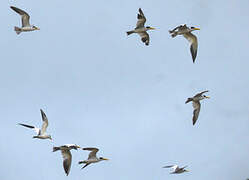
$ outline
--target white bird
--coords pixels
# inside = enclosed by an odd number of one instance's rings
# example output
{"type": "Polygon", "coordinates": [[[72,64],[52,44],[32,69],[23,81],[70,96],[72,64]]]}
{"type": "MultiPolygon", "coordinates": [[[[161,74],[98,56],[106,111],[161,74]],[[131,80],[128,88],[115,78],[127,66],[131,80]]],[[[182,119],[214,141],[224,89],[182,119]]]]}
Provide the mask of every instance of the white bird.
{"type": "Polygon", "coordinates": [[[53,147],[53,152],[60,150],[61,150],[61,151],[63,158],[63,164],[64,170],[67,176],[68,176],[68,175],[70,171],[72,159],[72,156],[70,150],[73,149],[77,150],[77,149],[81,147],[75,144],[66,144],[58,147],[53,147]]]}
{"type": "Polygon", "coordinates": [[[129,35],[133,33],[136,33],[140,35],[141,39],[141,41],[145,43],[145,45],[149,45],[150,38],[148,33],[146,32],[149,30],[154,30],[155,28],[148,26],[145,27],[144,25],[146,21],[146,17],[144,16],[143,12],[140,7],[139,10],[139,14],[137,16],[137,20],[138,18],[137,22],[136,27],[134,30],[130,31],[127,32],[127,35],[129,35]]]}
{"type": "Polygon", "coordinates": [[[46,114],[42,111],[44,110],[40,109],[43,123],[42,126],[42,128],[40,129],[34,126],[29,125],[25,124],[19,123],[19,125],[29,128],[34,129],[37,134],[36,136],[33,136],[33,138],[44,139],[48,139],[52,140],[51,135],[47,135],[46,132],[46,130],[48,126],[48,120],[46,114]]]}
{"type": "Polygon", "coordinates": [[[87,150],[92,152],[89,153],[88,159],[83,161],[79,161],[79,165],[80,164],[84,163],[85,165],[80,169],[82,169],[89,165],[93,163],[95,163],[105,160],[109,160],[109,159],[101,157],[98,158],[96,155],[96,154],[99,150],[98,148],[94,148],[91,147],[87,148],[83,148],[83,150],[87,150]]]}
{"type": "Polygon", "coordinates": [[[164,166],[163,168],[172,168],[173,170],[174,171],[169,174],[179,174],[185,172],[190,172],[184,168],[188,167],[186,166],[179,168],[179,166],[177,165],[172,165],[168,166],[164,166]]]}
{"type": "Polygon", "coordinates": [[[18,35],[19,34],[22,32],[25,32],[37,30],[41,30],[39,28],[33,25],[30,25],[29,18],[30,20],[30,18],[29,14],[22,10],[16,7],[12,6],[9,7],[12,9],[20,15],[22,19],[22,25],[21,29],[20,27],[16,27],[15,25],[14,29],[18,35]]]}
{"type": "Polygon", "coordinates": [[[194,64],[197,54],[198,44],[197,37],[193,34],[191,32],[196,30],[200,30],[199,28],[191,27],[190,28],[186,26],[186,24],[182,25],[181,25],[177,27],[172,30],[169,31],[170,35],[171,33],[172,38],[176,37],[178,35],[183,35],[190,43],[191,44],[190,49],[192,57],[193,62],[194,64]]]}
{"type": "Polygon", "coordinates": [[[195,124],[198,118],[201,106],[200,101],[201,100],[208,98],[210,98],[209,96],[203,95],[205,93],[209,91],[207,90],[205,91],[204,91],[195,95],[194,97],[190,98],[188,98],[186,102],[185,103],[185,104],[191,101],[192,101],[193,109],[194,107],[192,122],[193,120],[193,125],[195,124]]]}

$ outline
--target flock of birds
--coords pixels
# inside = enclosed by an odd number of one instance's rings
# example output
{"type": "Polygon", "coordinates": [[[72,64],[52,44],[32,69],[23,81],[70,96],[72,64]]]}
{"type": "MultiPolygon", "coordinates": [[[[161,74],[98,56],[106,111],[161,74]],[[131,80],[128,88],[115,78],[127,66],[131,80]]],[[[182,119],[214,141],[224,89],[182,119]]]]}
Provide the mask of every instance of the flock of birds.
{"type": "MultiPolygon", "coordinates": [[[[172,35],[172,39],[178,35],[182,35],[191,43],[190,49],[192,57],[194,63],[197,55],[198,42],[195,35],[190,32],[201,29],[193,27],[189,27],[185,24],[176,27],[168,32],[172,35]]],[[[149,45],[150,39],[149,34],[146,32],[149,30],[154,30],[155,28],[149,26],[145,26],[146,18],[141,8],[139,8],[139,12],[137,16],[137,21],[135,29],[127,32],[127,36],[134,33],[140,34],[141,40],[145,45],[149,45]]],[[[82,147],[75,144],[67,144],[57,147],[53,147],[53,152],[60,150],[62,154],[63,158],[63,165],[66,175],[69,175],[71,165],[72,161],[72,156],[70,150],[74,149],[77,150],[82,147]]],[[[22,22],[22,27],[14,27],[15,32],[18,34],[22,32],[27,32],[31,31],[40,30],[39,28],[33,25],[30,25],[30,17],[28,13],[16,7],[12,6],[10,8],[16,12],[21,16],[22,22]]],[[[19,125],[32,129],[34,129],[37,134],[36,136],[33,136],[33,138],[44,139],[48,139],[52,140],[52,137],[46,133],[48,125],[48,119],[46,115],[42,109],[40,109],[43,123],[41,129],[34,126],[21,123],[19,125]]],[[[194,126],[199,115],[201,105],[200,101],[209,97],[203,94],[209,91],[205,91],[201,92],[192,97],[187,99],[186,103],[192,102],[193,108],[194,108],[192,121],[194,126]]],[[[87,160],[77,162],[84,165],[82,169],[93,163],[96,163],[101,161],[108,160],[107,158],[99,157],[96,155],[99,150],[98,148],[90,147],[82,148],[82,150],[90,151],[89,155],[87,160]]],[[[172,174],[177,174],[187,172],[189,171],[185,169],[188,166],[180,167],[177,165],[171,165],[169,166],[165,166],[162,168],[172,168],[173,170],[172,174]]]]}

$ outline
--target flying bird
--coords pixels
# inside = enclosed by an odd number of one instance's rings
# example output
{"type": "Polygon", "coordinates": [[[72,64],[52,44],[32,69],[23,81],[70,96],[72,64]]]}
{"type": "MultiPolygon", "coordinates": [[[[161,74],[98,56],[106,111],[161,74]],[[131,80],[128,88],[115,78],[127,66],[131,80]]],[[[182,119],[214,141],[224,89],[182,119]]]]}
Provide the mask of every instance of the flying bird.
{"type": "Polygon", "coordinates": [[[30,18],[29,14],[22,10],[16,7],[12,6],[9,7],[12,9],[20,15],[22,19],[22,27],[16,27],[15,25],[14,29],[18,35],[19,34],[22,32],[25,32],[37,30],[41,30],[39,28],[33,25],[30,25],[29,18],[30,20],[30,18]]]}
{"type": "Polygon", "coordinates": [[[42,111],[44,110],[40,109],[43,123],[42,126],[42,128],[40,129],[34,126],[29,125],[25,124],[19,123],[19,125],[29,128],[34,129],[37,134],[36,136],[33,136],[33,138],[44,139],[48,139],[52,140],[51,135],[46,134],[46,130],[48,126],[48,120],[46,114],[42,111]]]}
{"type": "Polygon", "coordinates": [[[137,23],[135,29],[127,32],[127,35],[129,35],[133,33],[136,33],[140,35],[141,39],[141,41],[147,45],[148,47],[150,39],[148,32],[147,34],[148,29],[149,30],[154,30],[155,28],[148,26],[145,27],[144,25],[146,21],[146,17],[145,17],[141,8],[139,8],[139,13],[137,15],[137,20],[138,18],[137,23]]]}
{"type": "Polygon", "coordinates": [[[105,160],[109,160],[109,159],[101,157],[98,158],[96,155],[99,150],[98,148],[89,147],[87,148],[83,148],[83,150],[87,150],[92,152],[89,153],[88,159],[83,161],[79,161],[79,164],[84,164],[82,163],[86,164],[80,169],[82,169],[89,165],[93,163],[95,163],[105,160]]]}
{"type": "Polygon", "coordinates": [[[61,151],[63,158],[63,164],[64,170],[67,176],[68,176],[68,175],[70,171],[72,159],[72,156],[70,150],[72,149],[79,150],[77,149],[81,147],[75,144],[66,144],[58,147],[53,147],[53,152],[60,150],[61,150],[61,151]]]}
{"type": "Polygon", "coordinates": [[[170,35],[171,33],[172,38],[176,37],[178,35],[182,35],[189,41],[191,45],[190,44],[190,49],[192,57],[193,62],[194,64],[197,54],[198,44],[197,37],[193,34],[191,32],[196,30],[200,30],[199,28],[191,27],[190,28],[186,26],[186,24],[182,25],[181,25],[177,27],[172,30],[169,31],[170,35]]]}
{"type": "Polygon", "coordinates": [[[163,168],[172,168],[173,170],[174,171],[169,174],[178,174],[186,172],[190,172],[184,168],[188,167],[186,166],[179,168],[179,166],[177,165],[172,165],[168,166],[164,166],[163,168]]]}
{"type": "Polygon", "coordinates": [[[207,90],[205,91],[204,91],[195,95],[194,97],[190,98],[188,98],[186,102],[185,103],[185,104],[191,101],[192,101],[193,109],[194,107],[192,122],[193,120],[193,125],[195,124],[198,118],[201,106],[200,101],[201,100],[208,98],[210,98],[209,96],[203,95],[205,93],[210,91],[207,90]]]}

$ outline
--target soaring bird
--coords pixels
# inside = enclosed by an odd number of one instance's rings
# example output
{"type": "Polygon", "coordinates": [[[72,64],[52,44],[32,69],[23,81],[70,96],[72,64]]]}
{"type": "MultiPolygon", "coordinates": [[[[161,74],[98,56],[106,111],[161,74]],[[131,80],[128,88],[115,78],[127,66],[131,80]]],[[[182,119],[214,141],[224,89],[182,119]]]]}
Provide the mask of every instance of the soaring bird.
{"type": "Polygon", "coordinates": [[[172,38],[176,37],[178,35],[183,35],[190,43],[191,44],[190,49],[193,61],[194,64],[197,54],[198,44],[197,37],[193,34],[191,32],[196,30],[200,30],[199,28],[191,27],[190,28],[186,26],[186,24],[183,25],[181,25],[177,27],[172,30],[169,31],[170,35],[171,33],[172,38]]]}
{"type": "Polygon", "coordinates": [[[68,175],[70,171],[72,159],[72,156],[70,150],[73,149],[77,150],[77,149],[81,147],[75,144],[66,144],[58,147],[53,147],[53,152],[60,150],[61,150],[61,151],[63,158],[63,164],[64,170],[67,176],[68,176],[68,175]]]}
{"type": "Polygon", "coordinates": [[[92,152],[89,153],[88,159],[83,161],[79,161],[79,164],[84,164],[82,163],[86,164],[80,169],[82,169],[89,165],[93,163],[95,163],[105,160],[109,160],[109,159],[101,157],[98,158],[96,155],[96,153],[100,150],[97,148],[89,147],[87,148],[83,148],[83,150],[87,150],[92,152]]]}
{"type": "Polygon", "coordinates": [[[204,91],[195,95],[194,97],[190,98],[188,98],[186,102],[185,103],[185,104],[191,101],[192,101],[193,109],[194,107],[192,122],[193,120],[193,125],[195,124],[198,118],[201,106],[200,101],[201,100],[205,99],[206,98],[210,98],[209,96],[203,95],[205,93],[209,91],[207,90],[205,91],[204,91]]]}
{"type": "Polygon", "coordinates": [[[155,28],[148,26],[145,27],[144,25],[146,21],[146,17],[145,17],[141,8],[139,8],[139,13],[137,14],[137,18],[138,20],[137,21],[136,28],[133,30],[127,32],[127,35],[129,35],[133,33],[136,33],[140,35],[142,42],[144,42],[148,47],[150,39],[148,32],[147,34],[148,29],[149,30],[154,30],[155,28]]]}
{"type": "Polygon", "coordinates": [[[18,35],[19,34],[22,32],[25,32],[37,30],[41,30],[39,28],[33,25],[30,25],[29,18],[30,20],[30,18],[29,14],[22,10],[16,7],[12,6],[9,7],[12,9],[20,15],[22,19],[22,27],[16,27],[15,25],[14,29],[18,35]]]}
{"type": "Polygon", "coordinates": [[[44,139],[48,139],[52,140],[51,135],[47,135],[46,132],[46,130],[48,126],[48,120],[46,114],[42,111],[44,110],[40,109],[43,123],[42,126],[42,128],[40,129],[34,126],[29,125],[25,124],[19,123],[19,125],[29,128],[34,129],[37,134],[36,136],[33,136],[33,138],[44,139]]]}
{"type": "Polygon", "coordinates": [[[169,174],[178,174],[186,172],[190,172],[184,168],[188,167],[186,166],[179,168],[179,166],[177,165],[172,165],[168,166],[164,166],[163,168],[172,168],[173,170],[174,171],[169,174]]]}

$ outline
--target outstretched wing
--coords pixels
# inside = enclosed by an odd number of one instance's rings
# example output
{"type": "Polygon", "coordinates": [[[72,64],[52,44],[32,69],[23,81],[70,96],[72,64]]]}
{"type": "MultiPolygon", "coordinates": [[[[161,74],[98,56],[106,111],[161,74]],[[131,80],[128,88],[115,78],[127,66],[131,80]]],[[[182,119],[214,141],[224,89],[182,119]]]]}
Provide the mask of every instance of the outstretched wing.
{"type": "Polygon", "coordinates": [[[42,111],[44,110],[40,109],[43,123],[42,126],[41,130],[41,134],[44,134],[45,133],[48,126],[48,120],[46,114],[42,111]]]}
{"type": "Polygon", "coordinates": [[[198,101],[194,101],[192,102],[193,108],[194,108],[192,122],[193,120],[193,124],[194,126],[198,118],[201,106],[200,102],[198,101]]]}
{"type": "Polygon", "coordinates": [[[194,63],[197,55],[198,44],[197,37],[190,32],[188,33],[184,33],[183,35],[190,43],[191,44],[190,49],[193,61],[194,63]]]}
{"type": "Polygon", "coordinates": [[[63,158],[63,164],[64,170],[67,176],[68,176],[68,175],[70,171],[71,166],[72,156],[69,150],[61,150],[61,151],[63,158]]]}
{"type": "Polygon", "coordinates": [[[145,45],[147,45],[148,47],[150,39],[149,36],[150,35],[146,32],[140,32],[142,33],[137,33],[140,35],[141,39],[141,41],[145,43],[145,45]]]}
{"type": "Polygon", "coordinates": [[[22,10],[16,7],[12,6],[9,7],[19,14],[22,18],[22,27],[26,27],[30,26],[29,20],[30,18],[29,14],[22,10]]]}
{"type": "Polygon", "coordinates": [[[96,153],[100,150],[97,148],[87,147],[89,148],[83,148],[83,150],[87,150],[92,152],[89,153],[88,159],[96,158],[96,153]]]}
{"type": "Polygon", "coordinates": [[[210,91],[206,90],[204,91],[203,91],[195,95],[194,97],[196,97],[203,96],[201,95],[205,93],[210,91]]]}
{"type": "Polygon", "coordinates": [[[136,28],[140,28],[145,26],[144,25],[146,21],[146,19],[144,15],[142,10],[140,9],[142,8],[139,8],[139,12],[137,16],[138,21],[137,19],[137,21],[136,28]]]}
{"type": "Polygon", "coordinates": [[[168,165],[170,166],[165,166],[162,168],[171,168],[175,171],[180,168],[177,166],[179,165],[168,165]]]}
{"type": "Polygon", "coordinates": [[[38,136],[40,133],[40,129],[36,127],[30,125],[19,123],[19,125],[32,129],[34,129],[34,130],[37,134],[38,136]]]}

